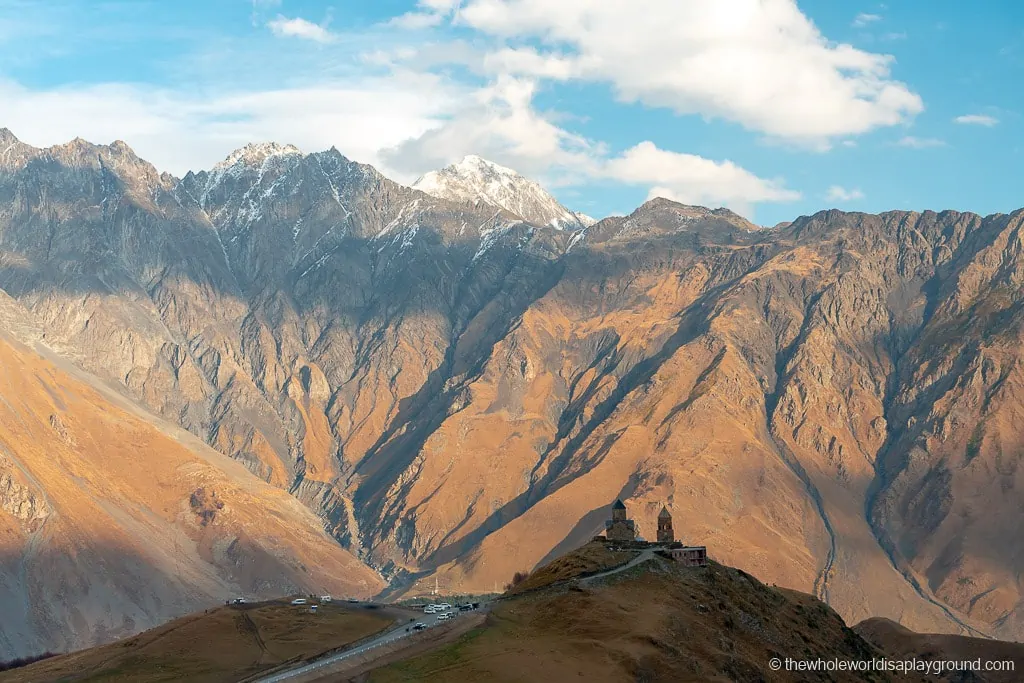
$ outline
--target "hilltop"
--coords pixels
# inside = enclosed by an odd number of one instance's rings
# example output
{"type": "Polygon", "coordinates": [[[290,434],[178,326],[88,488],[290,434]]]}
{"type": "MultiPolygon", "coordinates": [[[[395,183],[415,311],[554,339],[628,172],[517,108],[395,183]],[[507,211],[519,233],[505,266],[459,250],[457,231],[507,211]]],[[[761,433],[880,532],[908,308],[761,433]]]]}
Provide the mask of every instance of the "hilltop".
{"type": "MultiPolygon", "coordinates": [[[[659,556],[608,577],[590,581],[580,576],[609,567],[592,543],[539,569],[532,590],[525,581],[495,604],[484,625],[462,636],[458,641],[428,653],[372,671],[365,680],[375,683],[395,683],[407,681],[492,681],[581,680],[598,682],[627,681],[799,681],[789,672],[772,673],[768,667],[772,657],[803,659],[871,659],[881,653],[847,625],[831,608],[810,595],[765,585],[742,571],[712,562],[708,567],[688,568],[659,556]],[[572,565],[580,568],[575,581],[566,568],[572,565]]],[[[803,680],[888,681],[884,675],[831,676],[803,680]]]]}

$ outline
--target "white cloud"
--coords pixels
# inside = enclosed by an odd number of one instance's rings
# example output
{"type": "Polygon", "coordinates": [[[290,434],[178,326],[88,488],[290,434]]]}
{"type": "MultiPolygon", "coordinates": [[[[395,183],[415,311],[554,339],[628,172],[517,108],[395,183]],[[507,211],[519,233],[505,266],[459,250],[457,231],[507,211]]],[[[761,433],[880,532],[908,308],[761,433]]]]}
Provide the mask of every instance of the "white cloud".
{"type": "Polygon", "coordinates": [[[429,28],[441,24],[446,18],[457,10],[461,0],[420,0],[417,4],[417,10],[408,12],[392,19],[388,23],[399,28],[414,30],[429,28]]]}
{"type": "Polygon", "coordinates": [[[992,127],[998,124],[999,120],[991,116],[975,114],[957,116],[954,120],[955,123],[969,125],[979,125],[987,127],[992,127]]]}
{"type": "Polygon", "coordinates": [[[933,138],[920,138],[912,136],[905,136],[895,143],[899,146],[917,149],[921,149],[945,146],[946,144],[944,140],[933,138]]]}
{"type": "Polygon", "coordinates": [[[576,79],[611,83],[619,100],[669,108],[678,113],[726,119],[777,139],[823,149],[831,139],[901,123],[923,110],[921,98],[889,75],[894,58],[828,41],[792,0],[717,0],[713,2],[681,2],[677,0],[643,0],[595,2],[583,0],[469,0],[457,11],[454,22],[494,36],[508,44],[489,58],[489,64],[495,71],[553,79],[576,79]],[[547,45],[541,52],[529,45],[547,45]]]}
{"type": "Polygon", "coordinates": [[[334,40],[335,36],[323,26],[301,18],[287,18],[279,14],[275,19],[270,20],[267,25],[275,35],[283,37],[293,37],[321,43],[326,43],[334,40]]]}
{"type": "Polygon", "coordinates": [[[557,177],[579,173],[592,174],[595,166],[594,157],[602,152],[602,147],[563,129],[535,110],[532,105],[536,85],[530,80],[502,77],[493,84],[467,95],[463,106],[452,114],[443,124],[382,153],[382,158],[400,179],[409,180],[428,170],[446,165],[468,154],[477,154],[532,176],[547,176],[545,180],[557,183],[557,177]]]}
{"type": "Polygon", "coordinates": [[[725,205],[749,217],[756,203],[792,201],[800,198],[799,193],[786,188],[781,180],[765,180],[729,161],[718,162],[698,156],[662,150],[649,141],[643,142],[614,157],[608,155],[605,146],[573,134],[556,125],[553,115],[541,115],[531,106],[536,87],[532,81],[505,77],[492,86],[477,93],[473,104],[455,115],[443,125],[382,153],[385,163],[403,178],[412,178],[426,170],[443,166],[471,153],[480,155],[539,179],[548,186],[578,185],[596,181],[607,181],[648,187],[650,197],[660,196],[691,204],[725,205]]]}
{"type": "MultiPolygon", "coordinates": [[[[159,168],[180,175],[190,169],[207,168],[247,142],[273,140],[313,151],[335,146],[348,157],[374,165],[401,183],[474,152],[552,185],[617,182],[646,188],[651,196],[664,196],[689,203],[724,205],[747,215],[757,203],[791,201],[801,196],[778,179],[764,179],[731,161],[718,161],[658,148],[653,142],[642,142],[615,156],[600,142],[576,134],[560,113],[538,111],[533,100],[541,82],[576,78],[612,81],[624,99],[663,100],[675,109],[690,105],[696,113],[740,119],[766,115],[760,129],[782,139],[800,126],[782,121],[786,116],[754,110],[780,108],[800,118],[804,109],[786,102],[786,96],[810,98],[808,87],[795,82],[764,84],[716,67],[719,58],[738,68],[768,57],[781,47],[812,53],[782,58],[759,73],[767,79],[773,69],[806,66],[809,81],[827,90],[836,74],[865,67],[885,90],[887,70],[848,46],[829,46],[795,8],[780,25],[797,37],[779,42],[746,20],[736,31],[727,15],[716,24],[705,17],[702,30],[719,27],[703,38],[672,28],[668,39],[651,39],[667,11],[678,14],[679,2],[636,0],[662,10],[648,28],[636,23],[617,30],[620,36],[637,36],[632,45],[605,47],[598,45],[621,16],[607,13],[622,3],[475,0],[462,8],[457,0],[422,0],[414,12],[428,18],[400,20],[429,29],[435,16],[460,22],[461,13],[490,4],[494,7],[530,5],[537,22],[548,8],[565,19],[595,13],[592,29],[560,42],[576,47],[564,53],[511,41],[504,48],[489,39],[416,44],[394,30],[369,45],[374,54],[361,61],[351,59],[352,36],[329,32],[326,25],[280,16],[266,24],[275,34],[323,42],[335,40],[350,53],[341,61],[333,48],[303,51],[292,46],[265,59],[278,60],[322,58],[302,73],[306,87],[268,88],[218,68],[217,79],[184,90],[119,84],[69,86],[39,91],[0,81],[0,121],[29,143],[44,146],[80,136],[99,143],[123,139],[159,168]],[[439,64],[470,63],[490,80],[484,87],[430,72],[439,64]],[[666,57],[670,66],[659,86],[658,69],[649,69],[631,92],[627,80],[644,59],[666,57]],[[693,44],[676,60],[671,41],[689,37],[693,44]],[[685,69],[703,64],[713,71],[686,81],[685,69]],[[734,79],[721,88],[712,81],[719,76],[734,79]],[[389,72],[376,78],[358,74],[383,69],[389,72]],[[635,58],[626,53],[637,46],[647,52],[635,58]],[[832,59],[831,66],[818,66],[818,58],[832,59]],[[728,100],[730,88],[737,89],[734,103],[728,100]]],[[[840,118],[864,90],[841,75],[851,92],[822,106],[840,118]]],[[[258,69],[263,81],[289,82],[301,61],[266,72],[258,69]]],[[[522,34],[526,40],[555,37],[546,29],[532,29],[522,34]]],[[[830,136],[819,131],[800,139],[820,141],[830,136]]],[[[777,8],[790,5],[784,0],[764,0],[777,8]]],[[[634,11],[620,14],[635,23],[634,11]]],[[[251,71],[250,61],[234,59],[251,71]]]]}
{"type": "Polygon", "coordinates": [[[629,149],[620,156],[607,161],[599,171],[599,175],[627,184],[650,185],[648,198],[662,197],[689,204],[725,205],[749,216],[752,204],[762,202],[782,202],[799,200],[800,193],[787,189],[782,181],[763,179],[729,161],[716,162],[699,156],[662,150],[648,140],[629,149]]]}
{"type": "Polygon", "coordinates": [[[437,77],[420,74],[396,74],[391,76],[281,90],[224,92],[215,96],[123,85],[102,85],[33,91],[12,83],[0,81],[0,120],[25,142],[38,146],[59,144],[79,136],[99,144],[123,139],[160,170],[182,175],[189,170],[207,169],[233,150],[249,142],[270,141],[292,143],[309,152],[336,146],[345,156],[389,170],[378,156],[379,151],[420,136],[443,123],[443,117],[461,107],[467,92],[437,77]]]}
{"type": "Polygon", "coordinates": [[[442,23],[443,19],[443,15],[425,12],[409,12],[392,19],[387,23],[393,26],[404,29],[413,30],[418,30],[433,27],[442,23]]]}
{"type": "Polygon", "coordinates": [[[847,202],[863,199],[865,194],[859,189],[853,189],[849,190],[838,185],[834,185],[828,188],[826,195],[826,199],[830,201],[847,202]]]}
{"type": "Polygon", "coordinates": [[[879,22],[882,18],[879,14],[859,13],[852,22],[852,27],[862,28],[874,23],[879,22]]]}

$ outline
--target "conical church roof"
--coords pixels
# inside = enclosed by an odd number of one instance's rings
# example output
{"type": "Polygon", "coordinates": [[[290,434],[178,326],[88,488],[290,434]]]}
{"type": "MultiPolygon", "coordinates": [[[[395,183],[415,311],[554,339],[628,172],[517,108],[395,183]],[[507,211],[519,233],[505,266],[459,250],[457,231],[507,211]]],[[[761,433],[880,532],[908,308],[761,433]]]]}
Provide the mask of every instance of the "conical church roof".
{"type": "Polygon", "coordinates": [[[658,516],[659,520],[660,519],[672,518],[666,506],[663,506],[658,516]]]}
{"type": "Polygon", "coordinates": [[[626,506],[624,504],[621,500],[622,499],[617,499],[613,505],[613,509],[618,509],[625,510],[626,506]]]}

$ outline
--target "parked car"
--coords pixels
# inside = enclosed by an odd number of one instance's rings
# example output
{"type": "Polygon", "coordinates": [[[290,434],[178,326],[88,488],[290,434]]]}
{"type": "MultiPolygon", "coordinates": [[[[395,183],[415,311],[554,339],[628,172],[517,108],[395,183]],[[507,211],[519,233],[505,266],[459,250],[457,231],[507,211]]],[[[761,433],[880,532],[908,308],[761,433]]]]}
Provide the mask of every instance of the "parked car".
{"type": "Polygon", "coordinates": [[[449,613],[445,612],[438,615],[437,618],[438,621],[441,621],[449,619],[452,615],[449,613]]]}
{"type": "Polygon", "coordinates": [[[424,607],[423,612],[426,614],[434,614],[436,611],[433,605],[428,605],[424,607]]]}
{"type": "Polygon", "coordinates": [[[328,603],[332,602],[332,596],[328,595],[324,595],[320,596],[320,602],[323,603],[328,603]]]}
{"type": "Polygon", "coordinates": [[[303,605],[307,604],[307,599],[303,598],[298,598],[291,601],[291,605],[303,605]]]}
{"type": "Polygon", "coordinates": [[[421,622],[417,622],[413,627],[413,629],[419,631],[419,630],[423,630],[427,628],[426,624],[425,624],[421,622]]]}

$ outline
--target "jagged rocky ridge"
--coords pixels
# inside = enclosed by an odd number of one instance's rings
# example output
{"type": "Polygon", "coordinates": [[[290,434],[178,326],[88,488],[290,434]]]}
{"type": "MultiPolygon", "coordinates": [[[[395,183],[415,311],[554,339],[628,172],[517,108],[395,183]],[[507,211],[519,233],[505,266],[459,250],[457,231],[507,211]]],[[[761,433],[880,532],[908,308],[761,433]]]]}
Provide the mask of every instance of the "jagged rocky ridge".
{"type": "Polygon", "coordinates": [[[886,615],[918,630],[958,630],[1021,637],[1021,545],[1012,542],[1019,524],[1021,272],[1021,212],[984,218],[972,214],[891,212],[877,216],[827,211],[765,231],[728,212],[653,200],[633,213],[570,230],[556,230],[487,204],[445,200],[396,184],[333,150],[305,155],[292,148],[264,144],[241,150],[216,168],[175,181],[139,159],[121,142],[103,148],[79,141],[43,151],[7,138],[0,159],[0,287],[38,317],[50,345],[124,388],[135,400],[186,428],[314,509],[332,534],[402,589],[434,575],[448,586],[483,591],[600,530],[607,501],[622,496],[647,537],[663,502],[671,506],[684,539],[707,543],[713,556],[771,582],[817,592],[849,620],[886,615]]]}

